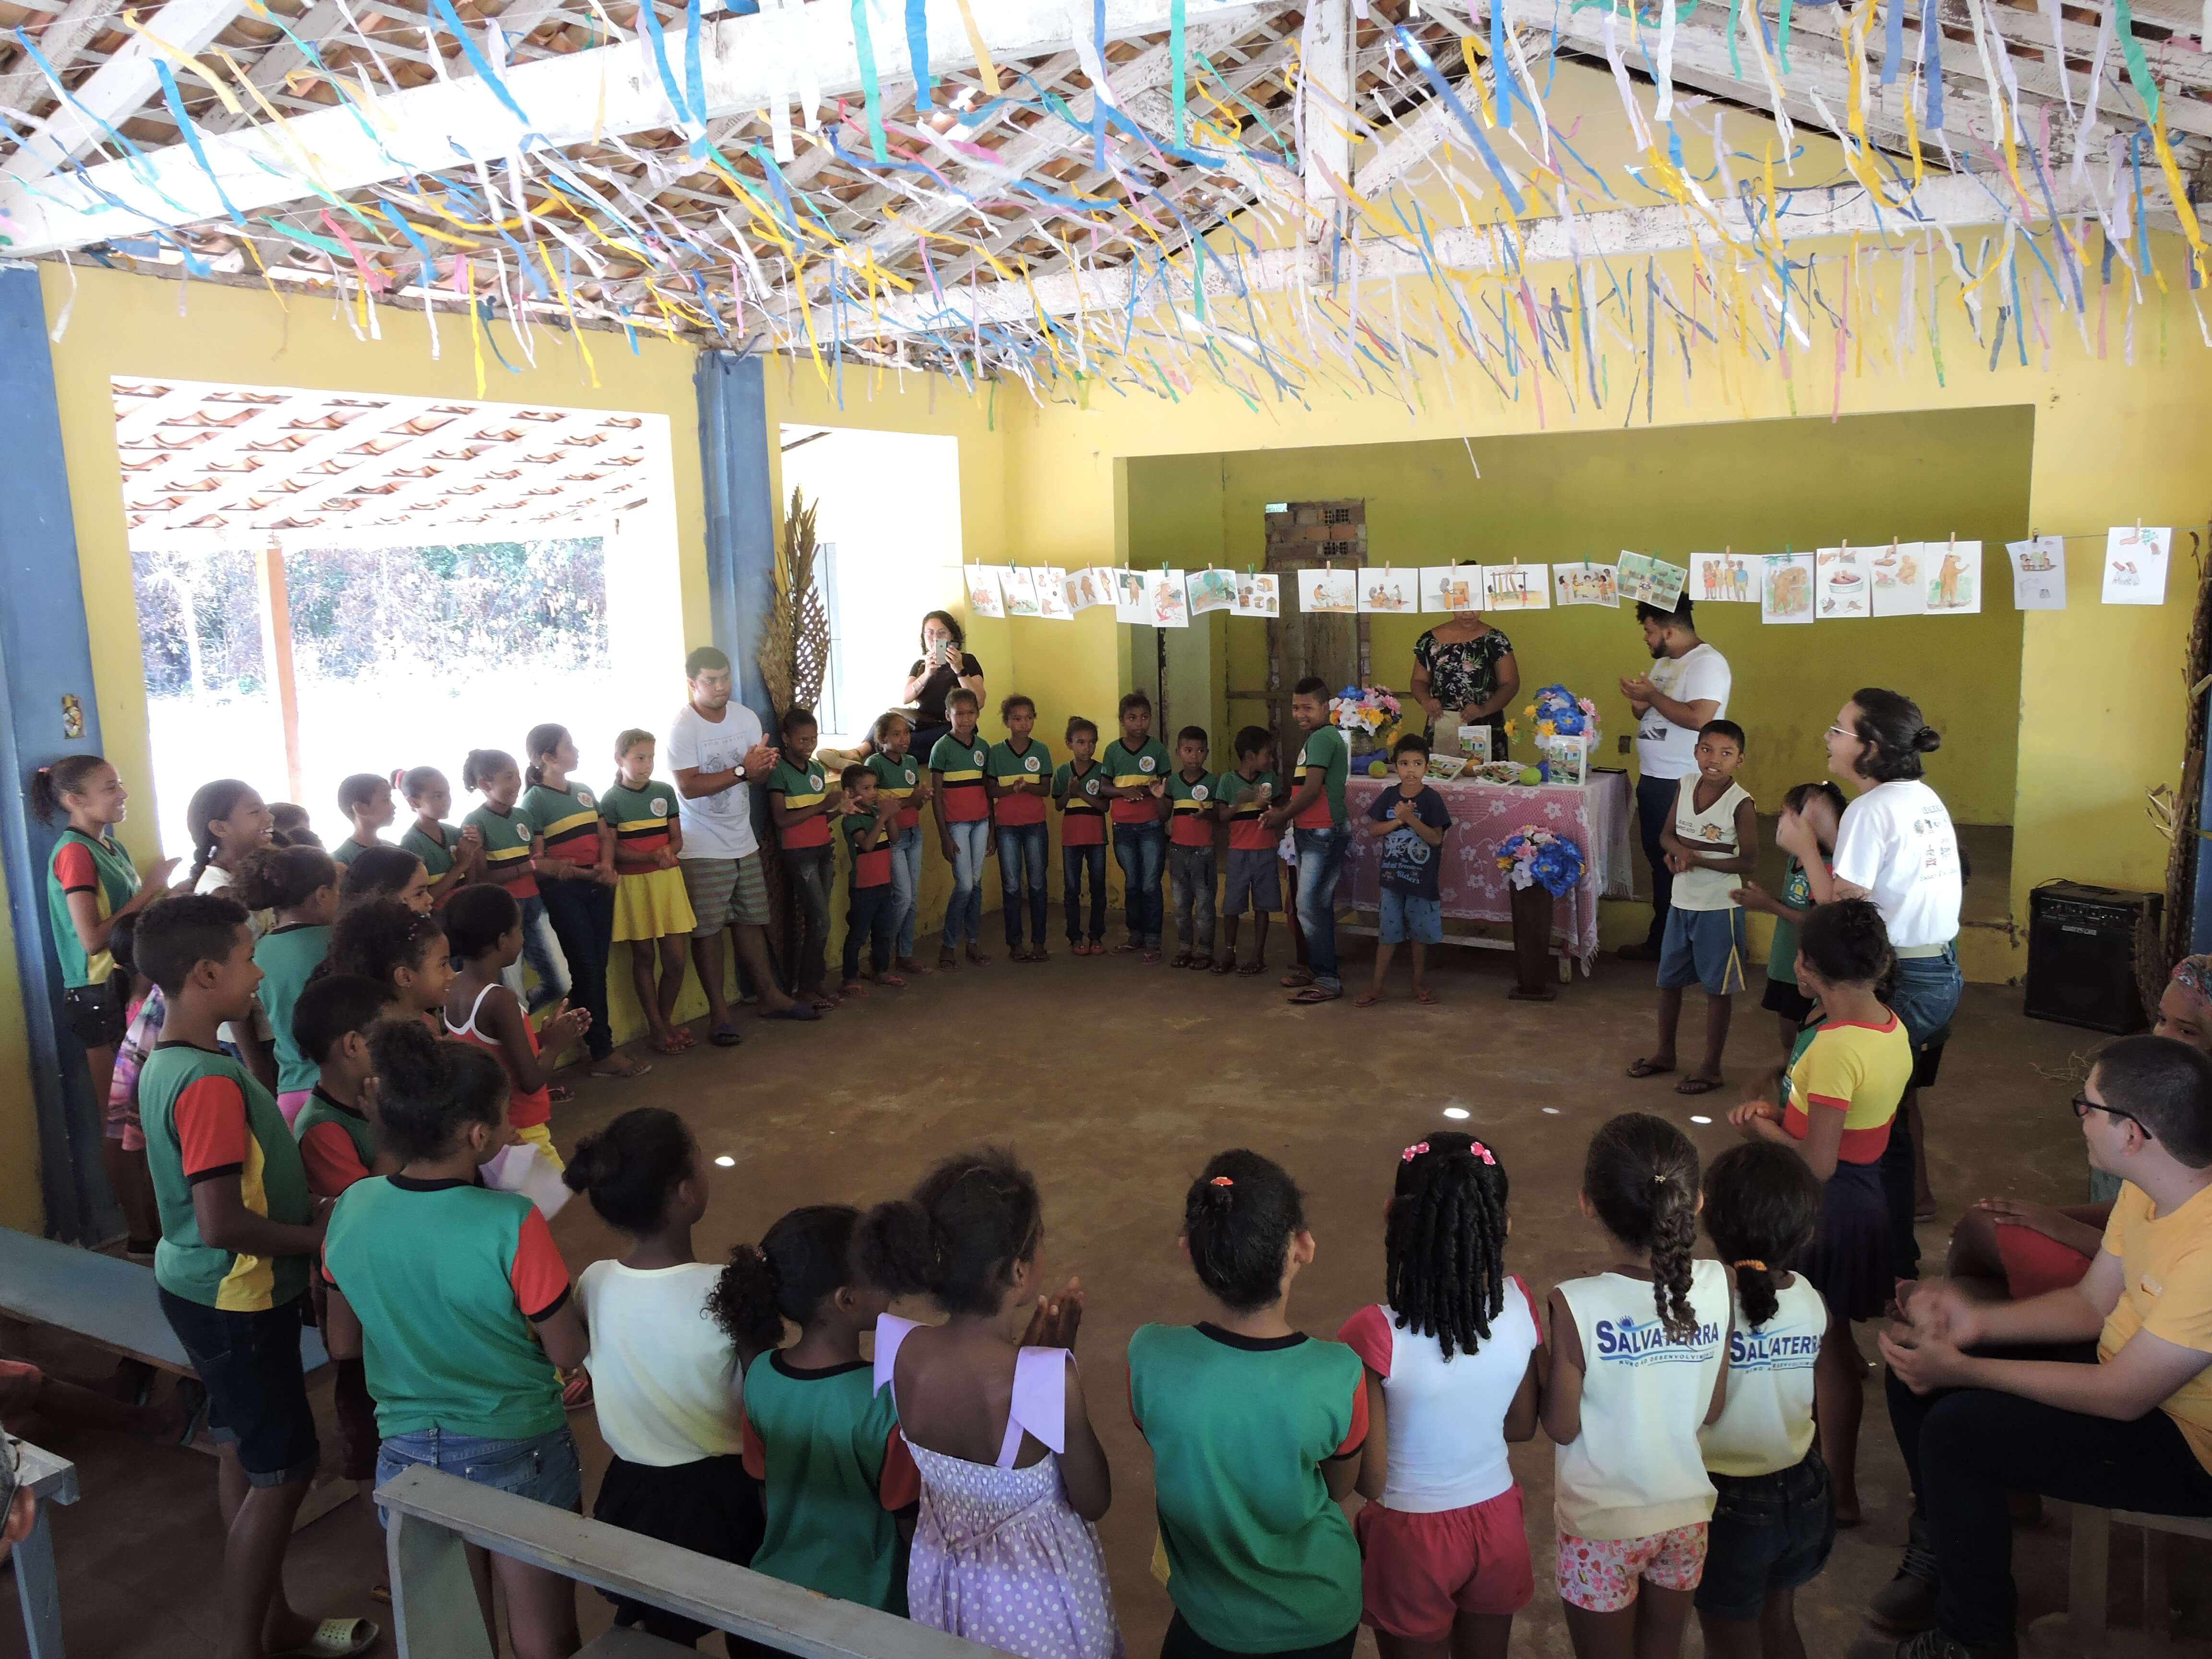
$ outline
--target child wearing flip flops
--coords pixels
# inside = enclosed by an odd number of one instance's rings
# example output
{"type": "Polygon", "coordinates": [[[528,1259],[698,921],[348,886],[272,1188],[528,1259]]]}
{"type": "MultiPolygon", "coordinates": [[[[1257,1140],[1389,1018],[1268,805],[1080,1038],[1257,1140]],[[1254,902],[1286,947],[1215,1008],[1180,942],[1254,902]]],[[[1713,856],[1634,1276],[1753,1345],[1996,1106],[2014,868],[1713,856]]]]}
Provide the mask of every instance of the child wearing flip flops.
{"type": "Polygon", "coordinates": [[[1175,905],[1179,950],[1169,965],[1179,968],[1205,968],[1212,965],[1216,927],[1216,865],[1213,827],[1218,783],[1206,766],[1210,746],[1203,726],[1185,726],[1177,735],[1178,769],[1168,778],[1166,798],[1170,808],[1168,865],[1175,905]]]}
{"type": "Polygon", "coordinates": [[[895,845],[900,833],[896,821],[904,808],[902,799],[880,787],[877,771],[858,763],[847,767],[842,775],[839,830],[851,854],[851,875],[840,988],[842,996],[861,995],[868,988],[860,973],[860,952],[864,940],[870,948],[869,980],[888,988],[902,988],[907,981],[891,970],[898,912],[894,877],[895,845]]]}
{"type": "Polygon", "coordinates": [[[1273,737],[1264,726],[1249,726],[1237,731],[1234,741],[1237,768],[1218,777],[1215,804],[1230,825],[1225,890],[1219,917],[1219,949],[1212,972],[1255,977],[1263,972],[1269,916],[1281,911],[1282,868],[1275,842],[1263,820],[1280,783],[1273,769],[1273,737]],[[1248,962],[1239,965],[1236,952],[1240,921],[1249,907],[1254,920],[1253,952],[1248,962]]]}
{"type": "Polygon", "coordinates": [[[1094,757],[1099,734],[1096,723],[1075,715],[1065,729],[1071,758],[1059,766],[1053,779],[1053,796],[1061,812],[1061,842],[1067,935],[1072,954],[1079,957],[1104,955],[1106,842],[1106,806],[1103,793],[1109,780],[1102,762],[1094,757]],[[1090,896],[1087,933],[1084,929],[1083,891],[1087,878],[1090,896]]]}
{"type": "Polygon", "coordinates": [[[612,940],[629,945],[633,988],[655,1050],[672,1055],[692,1048],[696,1040],[688,1028],[676,1024],[675,1012],[687,971],[685,946],[696,922],[678,861],[684,843],[677,797],[672,787],[653,778],[657,745],[652,732],[630,728],[617,738],[617,780],[599,796],[600,816],[615,831],[613,865],[617,873],[612,940]]]}
{"type": "Polygon", "coordinates": [[[1380,841],[1380,910],[1378,945],[1371,988],[1355,1000],[1355,1006],[1371,1006],[1382,999],[1384,982],[1395,946],[1402,941],[1411,945],[1413,999],[1426,1005],[1436,1000],[1425,983],[1426,947],[1443,942],[1440,881],[1443,842],[1452,821],[1441,794],[1425,781],[1430,746],[1425,736],[1407,732],[1393,744],[1392,763],[1399,781],[1396,788],[1379,794],[1368,812],[1367,834],[1380,841]]]}
{"type": "Polygon", "coordinates": [[[1032,698],[1018,693],[1003,700],[1000,713],[1009,738],[990,747],[986,762],[986,787],[992,805],[1000,867],[1004,920],[1011,960],[1024,963],[1049,960],[1045,937],[1048,899],[1047,871],[1049,847],[1047,816],[1055,772],[1048,747],[1032,738],[1037,712],[1032,698]],[[1023,908],[1026,896],[1030,939],[1023,943],[1023,908]]]}

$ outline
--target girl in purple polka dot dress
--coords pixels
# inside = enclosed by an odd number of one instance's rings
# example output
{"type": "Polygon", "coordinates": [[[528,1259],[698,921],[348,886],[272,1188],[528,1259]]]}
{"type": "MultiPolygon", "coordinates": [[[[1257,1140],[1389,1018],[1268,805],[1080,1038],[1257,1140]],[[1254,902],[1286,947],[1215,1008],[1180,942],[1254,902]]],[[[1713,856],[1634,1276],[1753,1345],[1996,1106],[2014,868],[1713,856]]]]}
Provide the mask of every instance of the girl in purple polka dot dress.
{"type": "Polygon", "coordinates": [[[1090,1420],[1072,1350],[1083,1306],[1077,1281],[1054,1297],[1035,1298],[1042,1215],[1035,1180],[1005,1152],[988,1149],[945,1160],[906,1200],[879,1206],[864,1219],[854,1242],[857,1265],[872,1284],[896,1296],[927,1295],[948,1316],[942,1325],[921,1325],[885,1314],[877,1326],[876,1386],[890,1388],[900,1425],[921,1477],[922,1493],[907,1585],[913,1620],[1023,1659],[1121,1659],[1124,1652],[1095,1525],[1111,1501],[1110,1471],[1090,1420]],[[1036,1308],[1018,1344],[1006,1334],[1005,1312],[1036,1298],[1036,1308]]]}

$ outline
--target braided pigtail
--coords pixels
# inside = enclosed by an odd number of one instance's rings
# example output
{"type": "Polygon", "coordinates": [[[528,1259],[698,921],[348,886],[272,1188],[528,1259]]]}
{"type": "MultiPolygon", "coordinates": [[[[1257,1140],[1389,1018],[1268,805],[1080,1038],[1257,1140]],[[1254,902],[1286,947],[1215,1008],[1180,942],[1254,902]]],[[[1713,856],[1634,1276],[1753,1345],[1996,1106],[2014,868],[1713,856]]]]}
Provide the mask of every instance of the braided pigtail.
{"type": "Polygon", "coordinates": [[[1583,1190],[1606,1230],[1624,1245],[1650,1255],[1657,1318],[1670,1341],[1687,1341],[1696,1334],[1697,1320],[1690,1298],[1700,1164],[1694,1146],[1674,1124],[1649,1114],[1630,1113],[1609,1120],[1593,1137],[1583,1170],[1583,1190]]]}

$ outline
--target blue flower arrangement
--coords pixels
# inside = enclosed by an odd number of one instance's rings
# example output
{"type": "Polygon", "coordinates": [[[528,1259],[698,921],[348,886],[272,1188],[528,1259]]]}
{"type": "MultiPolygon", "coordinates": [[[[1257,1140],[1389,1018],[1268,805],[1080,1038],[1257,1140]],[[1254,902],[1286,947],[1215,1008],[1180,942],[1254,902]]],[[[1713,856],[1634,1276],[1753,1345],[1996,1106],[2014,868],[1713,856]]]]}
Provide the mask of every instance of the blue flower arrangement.
{"type": "Polygon", "coordinates": [[[1527,825],[1499,845],[1497,859],[1498,867],[1507,873],[1513,887],[1520,890],[1539,884],[1556,898],[1579,886],[1584,870],[1583,856],[1572,840],[1533,825],[1527,825]]]}

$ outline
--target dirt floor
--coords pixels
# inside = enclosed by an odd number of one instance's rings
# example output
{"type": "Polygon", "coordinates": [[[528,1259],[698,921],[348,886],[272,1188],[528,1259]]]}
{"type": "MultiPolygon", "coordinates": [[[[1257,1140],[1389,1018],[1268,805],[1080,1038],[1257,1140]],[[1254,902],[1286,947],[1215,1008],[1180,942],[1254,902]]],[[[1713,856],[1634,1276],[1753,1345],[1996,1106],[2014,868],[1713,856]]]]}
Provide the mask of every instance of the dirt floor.
{"type": "MultiPolygon", "coordinates": [[[[1320,1254],[1293,1295],[1292,1322],[1322,1336],[1381,1290],[1381,1216],[1398,1152],[1456,1106],[1498,1151],[1514,1181],[1510,1266],[1537,1291],[1595,1265],[1598,1238],[1575,1212],[1576,1179],[1589,1133],[1607,1115],[1633,1107],[1669,1115],[1711,1154],[1730,1144],[1724,1094],[1692,1101],[1621,1073],[1650,1043],[1651,973],[1607,960],[1549,1006],[1505,1001],[1511,958],[1499,952],[1444,951],[1434,1008],[1406,1000],[1402,965],[1388,1005],[1292,1009],[1273,983],[1144,968],[1133,958],[1073,959],[1062,945],[1048,965],[969,968],[867,999],[810,1028],[747,1022],[744,1047],[656,1060],[651,1078],[635,1083],[585,1082],[554,1127],[564,1145],[632,1104],[670,1105],[690,1117],[708,1156],[729,1156],[696,1245],[712,1259],[799,1204],[898,1194],[942,1153],[978,1142],[1010,1144],[1034,1168],[1047,1195],[1046,1272],[1082,1276],[1089,1301],[1079,1351],[1117,1489],[1102,1529],[1130,1651],[1155,1653],[1170,1608],[1147,1569],[1154,1538],[1150,1458],[1124,1407],[1124,1346],[1136,1324],[1200,1317],[1201,1293],[1174,1246],[1184,1187],[1212,1152],[1241,1143],[1282,1161],[1305,1186],[1320,1254]],[[1124,1054],[1141,1036],[1155,1059],[1145,1068],[1109,1066],[1100,1042],[1111,1035],[1124,1054]]],[[[81,1466],[84,1501],[55,1515],[69,1649],[91,1659],[192,1659],[213,1650],[220,1535],[211,1462],[194,1452],[81,1438],[52,1443],[81,1466]]],[[[1929,1109],[1934,1182],[1943,1215],[1921,1235],[1936,1254],[1961,1206],[1986,1193],[2077,1202],[2085,1187],[2077,1129],[2066,1104],[2096,1035],[2021,1018],[2018,990],[1970,987],[1929,1109]]],[[[1838,1655],[1859,1632],[1863,1599],[1896,1568],[1909,1500],[1877,1384],[1871,1384],[1860,1468],[1869,1522],[1841,1537],[1827,1572],[1798,1600],[1808,1652],[1838,1655]]],[[[356,1504],[297,1536],[287,1577],[297,1606],[319,1613],[368,1613],[383,1560],[374,1522],[356,1504]]],[[[1537,1564],[1537,1597],[1521,1620],[1516,1652],[1568,1653],[1551,1570],[1553,1449],[1541,1440],[1515,1449],[1537,1564]]],[[[2016,1571],[2027,1614],[2057,1607],[2065,1583],[2065,1514],[2020,1533],[2016,1571]]],[[[1732,1076],[1746,1075],[1778,1056],[1774,1019],[1744,997],[1729,1051],[1732,1076]]],[[[2180,1540],[2172,1569],[2186,1631],[2204,1633],[2212,1549],[2180,1540]]],[[[554,1225],[573,1269],[618,1247],[580,1203],[554,1225]]],[[[2117,1528],[2114,1615],[2138,1617],[2133,1537],[2117,1528]]],[[[605,1457],[587,1413],[576,1419],[591,1491],[605,1457]]],[[[0,1654],[22,1651],[11,1605],[0,1608],[0,1654]]],[[[585,1593],[586,1632],[605,1624],[605,1604],[585,1593]]],[[[1355,943],[1347,977],[1364,980],[1370,947],[1355,943]]],[[[65,1367],[80,1358],[57,1348],[36,1355],[65,1367]]]]}

